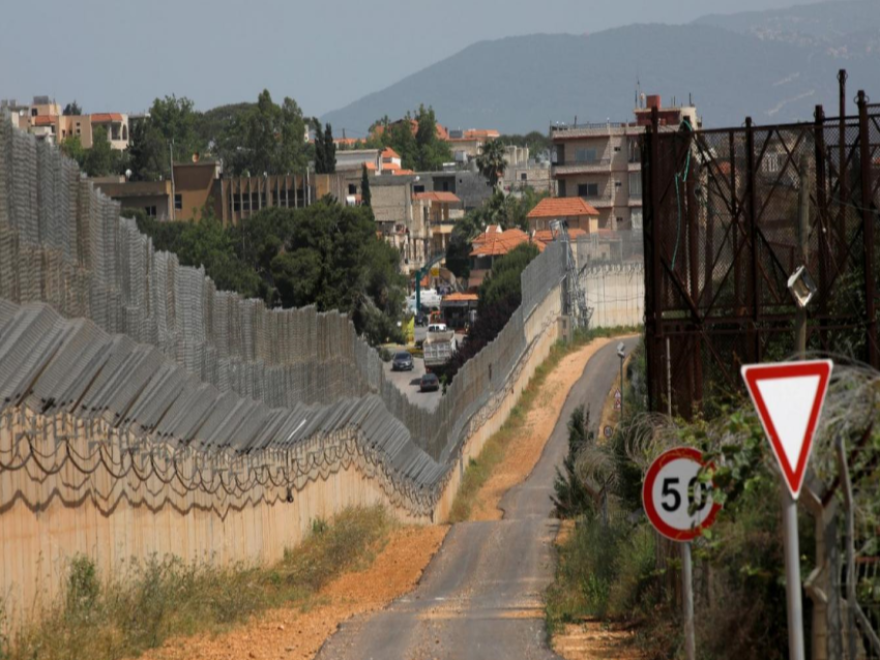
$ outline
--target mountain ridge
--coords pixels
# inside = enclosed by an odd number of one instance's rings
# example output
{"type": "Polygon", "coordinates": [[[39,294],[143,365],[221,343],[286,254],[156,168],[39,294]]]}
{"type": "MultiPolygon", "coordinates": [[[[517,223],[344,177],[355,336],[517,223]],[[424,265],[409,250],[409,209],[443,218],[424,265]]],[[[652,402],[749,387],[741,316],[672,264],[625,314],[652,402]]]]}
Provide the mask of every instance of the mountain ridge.
{"type": "Polygon", "coordinates": [[[394,119],[423,103],[433,106],[440,121],[452,128],[497,128],[503,132],[545,131],[552,122],[623,120],[631,118],[637,77],[643,92],[661,94],[666,102],[674,96],[683,101],[691,94],[707,126],[739,125],[749,113],[758,124],[808,119],[817,103],[832,103],[836,98],[836,73],[839,68],[850,68],[850,85],[880,90],[880,69],[875,62],[880,52],[880,18],[875,22],[858,20],[867,8],[880,7],[876,0],[852,0],[801,6],[786,10],[703,17],[685,25],[634,24],[585,35],[535,34],[475,42],[457,53],[322,117],[340,134],[343,127],[352,135],[364,135],[371,123],[386,113],[394,119]],[[835,24],[866,27],[858,33],[823,33],[815,28],[805,41],[789,26],[798,24],[801,9],[820,16],[833,8],[856,15],[843,17],[835,24]],[[765,15],[772,15],[780,28],[755,34],[765,15]],[[842,40],[846,50],[834,55],[842,40]]]}

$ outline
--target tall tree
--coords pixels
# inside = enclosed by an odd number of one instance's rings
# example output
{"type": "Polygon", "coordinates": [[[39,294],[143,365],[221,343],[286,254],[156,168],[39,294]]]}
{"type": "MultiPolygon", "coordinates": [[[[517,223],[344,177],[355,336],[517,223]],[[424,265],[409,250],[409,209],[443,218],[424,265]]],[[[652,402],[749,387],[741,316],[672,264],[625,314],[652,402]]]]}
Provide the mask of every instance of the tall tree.
{"type": "Polygon", "coordinates": [[[171,95],[161,99],[155,99],[150,110],[150,120],[163,137],[166,143],[173,142],[175,160],[186,160],[195,153],[203,151],[206,145],[200,138],[196,126],[197,114],[194,108],[194,104],[189,98],[171,95]]]}
{"type": "Polygon", "coordinates": [[[290,173],[303,170],[307,163],[305,148],[305,122],[302,110],[293,98],[285,97],[281,106],[281,115],[280,140],[277,161],[275,165],[275,173],[290,173]]]}
{"type": "Polygon", "coordinates": [[[326,157],[325,138],[322,126],[319,120],[316,117],[313,121],[315,133],[314,149],[315,153],[315,173],[320,174],[327,173],[326,157]]]}
{"type": "Polygon", "coordinates": [[[410,112],[406,116],[402,121],[394,123],[390,128],[390,132],[389,145],[400,155],[402,163],[402,168],[415,170],[418,169],[420,156],[418,143],[412,129],[410,112]]]}
{"type": "Polygon", "coordinates": [[[502,143],[497,140],[487,141],[483,146],[480,154],[477,158],[477,166],[479,170],[486,178],[489,185],[493,188],[497,188],[499,182],[503,176],[506,166],[506,162],[504,158],[504,147],[502,143]]]}
{"type": "Polygon", "coordinates": [[[362,165],[361,191],[362,203],[364,206],[371,207],[371,194],[369,177],[366,165],[362,165]]]}
{"type": "Polygon", "coordinates": [[[425,108],[422,104],[416,117],[417,123],[416,141],[418,148],[418,154],[417,169],[421,171],[436,171],[442,168],[443,163],[448,162],[452,159],[452,154],[448,143],[438,137],[436,116],[432,107],[425,108]]]}
{"type": "Polygon", "coordinates": [[[259,95],[256,106],[249,115],[248,120],[245,146],[249,153],[251,175],[258,175],[273,172],[279,143],[279,138],[277,134],[280,128],[281,112],[280,107],[273,103],[269,91],[264,89],[259,95]]]}
{"type": "Polygon", "coordinates": [[[76,161],[81,169],[85,169],[85,161],[88,153],[82,145],[80,136],[76,135],[71,135],[63,140],[60,146],[63,153],[68,157],[76,161]]]}
{"type": "Polygon", "coordinates": [[[325,128],[324,143],[324,151],[325,149],[324,161],[326,173],[336,173],[336,145],[334,141],[331,125],[328,123],[325,128]]]}
{"type": "Polygon", "coordinates": [[[131,124],[131,142],[128,150],[129,156],[129,167],[132,172],[131,180],[138,181],[156,181],[163,176],[167,176],[170,169],[170,164],[167,156],[166,145],[160,133],[149,118],[131,124]]]}
{"type": "Polygon", "coordinates": [[[82,115],[82,109],[75,100],[66,105],[62,112],[63,116],[77,116],[82,115]]]}
{"type": "Polygon", "coordinates": [[[106,129],[102,126],[97,126],[93,132],[93,143],[92,148],[88,150],[85,157],[84,168],[88,177],[94,177],[107,176],[113,171],[115,158],[112,147],[110,143],[106,129]]]}

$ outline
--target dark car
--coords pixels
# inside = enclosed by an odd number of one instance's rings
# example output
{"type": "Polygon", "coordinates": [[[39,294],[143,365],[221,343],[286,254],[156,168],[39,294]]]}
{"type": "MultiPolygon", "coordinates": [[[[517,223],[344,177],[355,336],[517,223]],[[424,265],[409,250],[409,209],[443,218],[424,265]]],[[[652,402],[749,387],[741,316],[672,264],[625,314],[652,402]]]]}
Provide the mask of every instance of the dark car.
{"type": "Polygon", "coordinates": [[[438,391],[440,387],[440,383],[436,374],[430,373],[425,373],[420,380],[420,391],[424,392],[431,391],[438,391]]]}
{"type": "Polygon", "coordinates": [[[407,352],[400,352],[394,355],[392,366],[392,371],[408,371],[414,368],[413,360],[411,354],[407,352]]]}

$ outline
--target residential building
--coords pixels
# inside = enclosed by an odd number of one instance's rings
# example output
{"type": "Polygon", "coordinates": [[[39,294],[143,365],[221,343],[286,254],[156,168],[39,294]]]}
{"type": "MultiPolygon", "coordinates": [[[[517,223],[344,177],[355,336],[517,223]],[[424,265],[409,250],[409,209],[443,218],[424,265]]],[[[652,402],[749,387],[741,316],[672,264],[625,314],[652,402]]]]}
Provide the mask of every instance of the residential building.
{"type": "Polygon", "coordinates": [[[92,180],[96,188],[109,197],[119,202],[123,209],[142,209],[148,217],[163,221],[169,221],[176,217],[173,210],[173,198],[171,181],[145,182],[126,181],[123,176],[116,177],[105,177],[92,180]]]}
{"type": "Polygon", "coordinates": [[[532,232],[553,229],[557,223],[564,223],[569,230],[579,230],[587,234],[596,232],[599,228],[599,211],[580,197],[568,197],[566,198],[543,198],[528,215],[529,227],[532,232]]]}
{"type": "Polygon", "coordinates": [[[421,213],[424,221],[430,226],[431,240],[430,251],[432,255],[445,253],[450,241],[455,226],[455,222],[464,216],[461,200],[451,192],[424,192],[413,194],[413,201],[416,214],[421,213]]]}
{"type": "Polygon", "coordinates": [[[458,129],[454,130],[449,130],[449,141],[454,161],[458,164],[463,164],[465,165],[475,159],[481,152],[484,145],[499,138],[501,134],[496,130],[481,130],[473,129],[465,130],[458,129]]]}
{"type": "Polygon", "coordinates": [[[340,150],[336,152],[336,167],[337,171],[342,171],[354,169],[359,173],[365,165],[377,172],[381,167],[382,158],[380,149],[351,149],[349,150],[340,150]]]}
{"type": "Polygon", "coordinates": [[[128,148],[129,142],[129,120],[128,115],[120,113],[97,113],[87,116],[91,124],[92,135],[96,129],[100,127],[105,129],[112,148],[118,150],[124,150],[128,148]]]}
{"type": "Polygon", "coordinates": [[[13,100],[0,101],[0,109],[9,110],[13,125],[34,135],[37,139],[59,144],[69,137],[78,136],[84,149],[90,149],[93,145],[93,130],[100,126],[105,129],[112,148],[118,150],[128,149],[130,131],[128,114],[119,113],[97,113],[90,115],[63,115],[61,106],[46,96],[36,96],[30,105],[19,105],[13,100]]]}
{"type": "Polygon", "coordinates": [[[497,259],[505,255],[518,246],[524,243],[534,243],[540,251],[544,250],[544,243],[533,241],[527,233],[517,228],[502,231],[500,226],[492,225],[487,228],[485,232],[472,241],[472,250],[470,254],[470,274],[468,280],[468,287],[472,290],[478,289],[487,275],[491,272],[492,267],[497,259]]]}
{"type": "MultiPolygon", "coordinates": [[[[264,177],[222,177],[214,179],[210,187],[210,195],[217,215],[225,225],[234,225],[263,209],[276,207],[287,208],[297,208],[306,206],[319,197],[310,186],[311,182],[302,175],[269,175],[264,177]]],[[[198,181],[197,176],[193,175],[191,181],[198,181]]],[[[329,179],[330,175],[323,175],[329,179]]]]}
{"type": "Polygon", "coordinates": [[[651,111],[656,107],[660,113],[661,125],[668,130],[676,130],[683,119],[687,119],[695,129],[701,125],[693,105],[662,107],[660,96],[648,96],[644,107],[635,108],[635,121],[627,123],[611,123],[563,125],[551,125],[552,151],[552,176],[556,183],[558,197],[581,197],[599,211],[599,229],[625,230],[640,230],[642,225],[642,185],[639,140],[650,123],[651,111]]]}

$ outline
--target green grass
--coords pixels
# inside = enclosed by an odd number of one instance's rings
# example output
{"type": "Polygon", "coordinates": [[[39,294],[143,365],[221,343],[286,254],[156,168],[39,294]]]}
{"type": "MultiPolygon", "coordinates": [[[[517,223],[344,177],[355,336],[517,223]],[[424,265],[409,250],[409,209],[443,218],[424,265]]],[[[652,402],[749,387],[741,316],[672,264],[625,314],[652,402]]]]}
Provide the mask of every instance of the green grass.
{"type": "MultiPolygon", "coordinates": [[[[383,508],[347,509],[329,523],[319,519],[313,522],[311,535],[298,547],[285,552],[283,560],[268,569],[238,564],[230,567],[188,564],[176,558],[135,561],[113,576],[100,576],[91,560],[78,556],[70,562],[64,595],[55,602],[38,608],[36,619],[0,637],[0,660],[107,660],[135,656],[175,636],[205,632],[216,633],[243,622],[269,608],[289,606],[308,608],[317,602],[319,589],[341,574],[368,566],[386,541],[394,523],[383,508]]],[[[0,606],[0,622],[4,614],[0,606]]]]}
{"type": "Polygon", "coordinates": [[[476,459],[470,459],[451,510],[449,521],[453,523],[465,521],[470,518],[476,497],[483,485],[488,481],[494,470],[504,459],[507,447],[513,438],[522,430],[528,414],[534,405],[537,394],[550,372],[568,355],[597,338],[617,336],[637,332],[637,328],[619,327],[586,331],[576,331],[570,342],[559,341],[552,347],[549,355],[537,368],[507,420],[498,431],[489,438],[476,459]]]}

